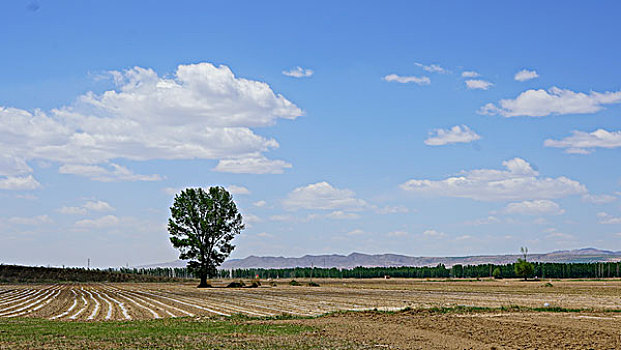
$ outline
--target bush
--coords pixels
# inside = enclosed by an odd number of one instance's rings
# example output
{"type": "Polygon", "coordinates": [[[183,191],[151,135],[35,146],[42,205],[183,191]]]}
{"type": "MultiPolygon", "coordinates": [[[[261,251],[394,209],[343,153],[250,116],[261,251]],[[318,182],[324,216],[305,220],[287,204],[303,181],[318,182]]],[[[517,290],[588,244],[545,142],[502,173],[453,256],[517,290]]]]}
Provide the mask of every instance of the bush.
{"type": "Polygon", "coordinates": [[[321,285],[317,284],[319,283],[313,282],[312,281],[308,283],[308,286],[313,287],[318,287],[321,285]]]}
{"type": "Polygon", "coordinates": [[[240,280],[241,281],[234,281],[228,284],[227,287],[228,288],[241,288],[245,287],[245,283],[244,282],[240,280]]]}
{"type": "Polygon", "coordinates": [[[493,273],[492,274],[495,279],[501,279],[503,278],[502,273],[499,267],[496,267],[493,271],[493,273]]]}
{"type": "Polygon", "coordinates": [[[291,280],[289,283],[289,285],[294,286],[301,286],[301,283],[300,283],[295,280],[291,280]]]}

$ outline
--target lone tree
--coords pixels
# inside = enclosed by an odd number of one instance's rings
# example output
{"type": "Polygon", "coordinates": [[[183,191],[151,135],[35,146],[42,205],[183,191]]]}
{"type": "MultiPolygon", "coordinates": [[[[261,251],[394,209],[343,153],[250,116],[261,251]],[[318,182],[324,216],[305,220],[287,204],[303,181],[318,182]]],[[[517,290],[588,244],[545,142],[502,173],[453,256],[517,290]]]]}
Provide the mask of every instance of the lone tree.
{"type": "Polygon", "coordinates": [[[207,278],[215,276],[217,272],[217,268],[229,255],[235,247],[231,242],[233,238],[243,230],[242,216],[239,212],[230,193],[222,187],[211,187],[206,191],[201,188],[188,188],[175,196],[168,225],[168,230],[170,234],[170,241],[174,247],[180,250],[180,259],[189,260],[187,268],[200,279],[199,289],[208,287],[207,278]]]}
{"type": "Polygon", "coordinates": [[[534,267],[533,264],[527,261],[528,247],[521,247],[521,251],[523,255],[523,259],[519,257],[514,266],[516,275],[523,278],[526,281],[528,277],[532,275],[534,271],[534,267]]]}

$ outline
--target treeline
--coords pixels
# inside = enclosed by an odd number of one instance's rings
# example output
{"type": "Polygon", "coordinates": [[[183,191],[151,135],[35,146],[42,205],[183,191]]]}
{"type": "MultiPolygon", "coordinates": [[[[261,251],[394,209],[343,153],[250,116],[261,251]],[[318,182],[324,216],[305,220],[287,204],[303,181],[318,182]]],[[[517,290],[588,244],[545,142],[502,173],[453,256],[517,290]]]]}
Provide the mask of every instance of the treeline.
{"type": "MultiPolygon", "coordinates": [[[[471,265],[455,265],[449,268],[440,264],[434,267],[358,267],[350,269],[324,268],[295,268],[273,269],[237,269],[220,271],[221,277],[244,278],[254,278],[258,276],[263,279],[270,278],[381,278],[387,276],[398,278],[478,278],[495,276],[505,278],[516,278],[515,264],[497,265],[493,264],[471,265]],[[499,275],[493,271],[497,269],[501,271],[499,275]]],[[[534,274],[528,277],[551,278],[598,278],[621,277],[620,271],[621,263],[617,262],[597,263],[544,263],[534,262],[534,274]]]]}
{"type": "Polygon", "coordinates": [[[123,272],[119,270],[110,268],[105,270],[78,268],[66,268],[38,267],[11,265],[0,265],[0,283],[44,283],[67,282],[165,282],[169,282],[179,280],[175,278],[145,274],[138,274],[123,272]]]}

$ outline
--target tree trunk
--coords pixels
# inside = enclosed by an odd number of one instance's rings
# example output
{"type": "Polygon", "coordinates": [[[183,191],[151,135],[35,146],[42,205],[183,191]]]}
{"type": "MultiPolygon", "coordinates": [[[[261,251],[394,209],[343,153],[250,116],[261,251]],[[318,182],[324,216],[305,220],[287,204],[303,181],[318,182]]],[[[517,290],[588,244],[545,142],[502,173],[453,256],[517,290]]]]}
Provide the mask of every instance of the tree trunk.
{"type": "Polygon", "coordinates": [[[200,277],[200,285],[199,283],[198,288],[207,288],[211,286],[207,283],[207,276],[206,274],[202,274],[200,277]]]}

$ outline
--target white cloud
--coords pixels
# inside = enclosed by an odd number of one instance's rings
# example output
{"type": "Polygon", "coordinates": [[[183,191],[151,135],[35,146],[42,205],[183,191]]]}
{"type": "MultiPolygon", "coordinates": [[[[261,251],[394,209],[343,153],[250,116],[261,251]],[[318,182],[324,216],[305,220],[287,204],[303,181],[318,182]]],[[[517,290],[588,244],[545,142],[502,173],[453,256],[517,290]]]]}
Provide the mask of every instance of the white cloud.
{"type": "Polygon", "coordinates": [[[621,217],[617,217],[609,214],[605,212],[599,212],[601,213],[597,213],[597,216],[600,220],[600,224],[621,224],[621,217]]]}
{"type": "Polygon", "coordinates": [[[40,183],[31,175],[19,177],[13,177],[9,176],[9,177],[0,178],[0,190],[32,190],[41,187],[40,183]]]}
{"type": "Polygon", "coordinates": [[[59,173],[76,175],[86,177],[96,181],[106,182],[125,181],[159,181],[163,179],[157,174],[147,175],[136,174],[127,168],[110,162],[109,166],[113,169],[107,169],[101,166],[95,165],[67,164],[62,165],[59,169],[59,173]]]}
{"type": "Polygon", "coordinates": [[[52,224],[53,220],[47,215],[38,215],[40,216],[26,217],[12,217],[7,219],[6,221],[11,224],[17,225],[32,226],[38,226],[52,224]]]}
{"type": "Polygon", "coordinates": [[[109,203],[99,200],[95,201],[88,201],[84,204],[84,208],[85,208],[92,211],[113,211],[114,209],[109,203]]]}
{"type": "Polygon", "coordinates": [[[409,83],[414,83],[420,85],[429,85],[431,82],[429,78],[424,76],[419,77],[415,76],[401,76],[394,74],[388,74],[390,75],[386,75],[383,79],[388,82],[395,82],[404,84],[409,83]]]}
{"type": "Polygon", "coordinates": [[[307,209],[332,210],[336,209],[347,210],[360,210],[368,206],[364,200],[356,198],[354,192],[348,189],[337,189],[327,182],[319,182],[294,189],[283,202],[284,207],[288,210],[307,209]]]}
{"type": "Polygon", "coordinates": [[[546,238],[550,239],[563,240],[573,240],[575,237],[573,235],[565,233],[560,232],[555,228],[549,228],[545,230],[544,229],[544,233],[547,233],[546,238]]]}
{"type": "Polygon", "coordinates": [[[168,195],[173,196],[181,192],[182,189],[178,188],[170,187],[164,187],[166,188],[162,188],[162,192],[168,195]]]}
{"type": "Polygon", "coordinates": [[[448,129],[436,129],[431,133],[429,138],[424,141],[427,145],[433,146],[437,146],[450,144],[457,143],[467,143],[472,142],[481,138],[478,134],[465,125],[458,125],[448,129]]]}
{"type": "Polygon", "coordinates": [[[588,202],[595,204],[603,204],[610,203],[617,200],[617,197],[615,196],[605,194],[597,195],[590,194],[586,194],[582,196],[582,200],[588,202]]]}
{"type": "Polygon", "coordinates": [[[469,79],[471,80],[466,80],[465,83],[468,89],[475,89],[488,90],[494,84],[488,81],[477,79],[469,79]]]}
{"type": "Polygon", "coordinates": [[[347,220],[348,219],[356,219],[360,218],[360,215],[355,213],[348,212],[342,211],[338,210],[340,211],[334,211],[326,215],[326,218],[333,219],[347,220]]]}
{"type": "Polygon", "coordinates": [[[99,200],[95,201],[91,200],[92,201],[88,201],[81,206],[64,206],[57,210],[62,214],[75,215],[84,215],[88,213],[88,211],[102,212],[109,211],[114,211],[114,209],[109,203],[99,200]]]}
{"type": "Polygon", "coordinates": [[[401,189],[413,193],[440,196],[468,198],[483,201],[508,201],[558,198],[576,194],[583,194],[587,192],[586,187],[577,181],[563,177],[553,178],[541,177],[538,172],[534,170],[530,164],[521,158],[515,158],[502,163],[506,170],[482,169],[463,171],[461,176],[450,177],[443,180],[424,180],[412,179],[401,185],[401,189]]]}
{"type": "Polygon", "coordinates": [[[408,232],[399,230],[395,231],[392,231],[387,234],[390,237],[404,237],[408,235],[408,232]]]}
{"type": "Polygon", "coordinates": [[[305,69],[299,66],[296,67],[287,71],[282,71],[282,74],[286,76],[297,78],[309,77],[313,75],[314,74],[313,70],[307,69],[305,69]]]}
{"type": "Polygon", "coordinates": [[[499,107],[490,103],[482,107],[479,111],[480,114],[491,115],[501,115],[505,117],[526,116],[535,117],[539,117],[551,115],[580,114],[594,113],[602,109],[605,104],[613,104],[621,102],[621,91],[615,92],[603,92],[605,93],[591,92],[588,94],[576,92],[566,89],[562,89],[553,87],[546,91],[542,89],[535,90],[533,89],[522,92],[516,99],[503,99],[499,101],[499,107]]]}
{"type": "MultiPolygon", "coordinates": [[[[262,154],[278,146],[276,140],[257,135],[251,128],[270,126],[280,119],[294,119],[303,114],[300,109],[281,95],[274,93],[266,83],[236,77],[228,67],[200,63],[179,66],[172,77],[160,76],[152,70],[138,67],[121,72],[110,72],[118,86],[99,95],[91,92],[78,97],[72,105],[54,109],[47,113],[37,110],[33,113],[15,108],[0,107],[0,148],[6,150],[0,163],[0,175],[32,172],[26,163],[30,160],[59,163],[64,172],[84,175],[98,181],[123,181],[154,180],[154,175],[137,175],[111,162],[118,159],[141,161],[157,159],[195,159],[236,160],[219,166],[220,171],[248,172],[253,170],[248,164],[249,160],[259,160],[264,164],[271,162],[262,154]],[[236,171],[236,165],[246,167],[236,171]]],[[[278,172],[288,165],[285,161],[272,161],[270,173],[278,172]]]]}
{"type": "Polygon", "coordinates": [[[273,215],[268,218],[272,221],[278,221],[285,222],[292,221],[296,221],[296,219],[293,215],[285,214],[276,214],[278,215],[273,215]]]}
{"type": "Polygon", "coordinates": [[[432,73],[440,73],[445,74],[450,72],[444,68],[436,64],[426,65],[416,62],[414,64],[418,67],[422,68],[425,71],[432,73]]]}
{"type": "Polygon", "coordinates": [[[262,232],[255,235],[262,238],[272,238],[275,236],[266,232],[262,232]]]}
{"type": "Polygon", "coordinates": [[[32,168],[30,168],[24,159],[9,155],[10,154],[2,154],[0,157],[0,176],[16,176],[28,174],[32,172],[32,168]]]}
{"type": "Polygon", "coordinates": [[[355,229],[353,230],[346,233],[346,234],[350,236],[356,236],[365,234],[366,232],[360,229],[355,229]]]}
{"type": "Polygon", "coordinates": [[[475,71],[463,71],[461,74],[462,77],[465,78],[474,78],[479,76],[479,73],[475,71]]]}
{"type": "Polygon", "coordinates": [[[504,208],[503,212],[507,214],[514,214],[537,215],[559,215],[563,214],[566,210],[561,209],[559,205],[555,202],[550,200],[534,200],[532,201],[526,201],[510,203],[504,208]]]}
{"type": "Polygon", "coordinates": [[[257,223],[262,222],[262,219],[259,217],[253,214],[243,214],[243,219],[244,223],[257,223]]]}
{"type": "Polygon", "coordinates": [[[397,205],[399,206],[387,206],[380,208],[376,209],[376,213],[381,214],[392,214],[403,213],[407,213],[411,210],[410,209],[404,206],[403,206],[397,205]]]}
{"type": "Polygon", "coordinates": [[[492,224],[500,223],[502,221],[501,220],[494,216],[489,216],[485,218],[481,218],[471,221],[464,222],[464,225],[474,226],[478,226],[492,224]]]}
{"type": "Polygon", "coordinates": [[[220,172],[255,174],[283,174],[284,169],[291,168],[291,164],[281,160],[271,160],[262,155],[260,156],[255,156],[246,158],[230,159],[226,159],[220,160],[216,167],[213,170],[220,172]]]}
{"type": "Polygon", "coordinates": [[[64,206],[57,210],[62,214],[71,215],[86,215],[88,211],[87,210],[87,209],[82,207],[68,206],[64,206]]]}
{"type": "Polygon", "coordinates": [[[121,220],[117,217],[113,215],[108,215],[99,218],[93,219],[86,219],[75,222],[74,227],[82,229],[98,229],[105,228],[114,227],[120,224],[121,220]]]}
{"type": "Polygon", "coordinates": [[[565,148],[565,152],[577,154],[588,154],[592,152],[592,149],[597,147],[610,149],[614,148],[621,147],[621,131],[609,131],[602,129],[598,129],[590,133],[579,131],[572,131],[573,135],[560,140],[548,139],[544,141],[544,146],[548,147],[565,148]]]}
{"type": "Polygon", "coordinates": [[[240,195],[247,195],[251,193],[250,190],[245,187],[241,186],[231,185],[226,187],[228,188],[227,189],[230,193],[240,195]]]}
{"type": "Polygon", "coordinates": [[[446,236],[446,233],[431,229],[427,229],[429,230],[425,230],[422,234],[427,237],[441,238],[446,236]]]}
{"type": "Polygon", "coordinates": [[[458,241],[467,240],[472,239],[472,236],[470,235],[463,235],[456,237],[455,240],[458,241]]]}
{"type": "Polygon", "coordinates": [[[265,207],[267,204],[267,202],[263,200],[259,200],[261,201],[257,201],[253,203],[252,202],[253,206],[258,207],[265,207]]]}
{"type": "Polygon", "coordinates": [[[539,76],[536,71],[532,70],[532,71],[525,69],[523,69],[515,74],[514,79],[521,82],[537,78],[539,76]]]}

